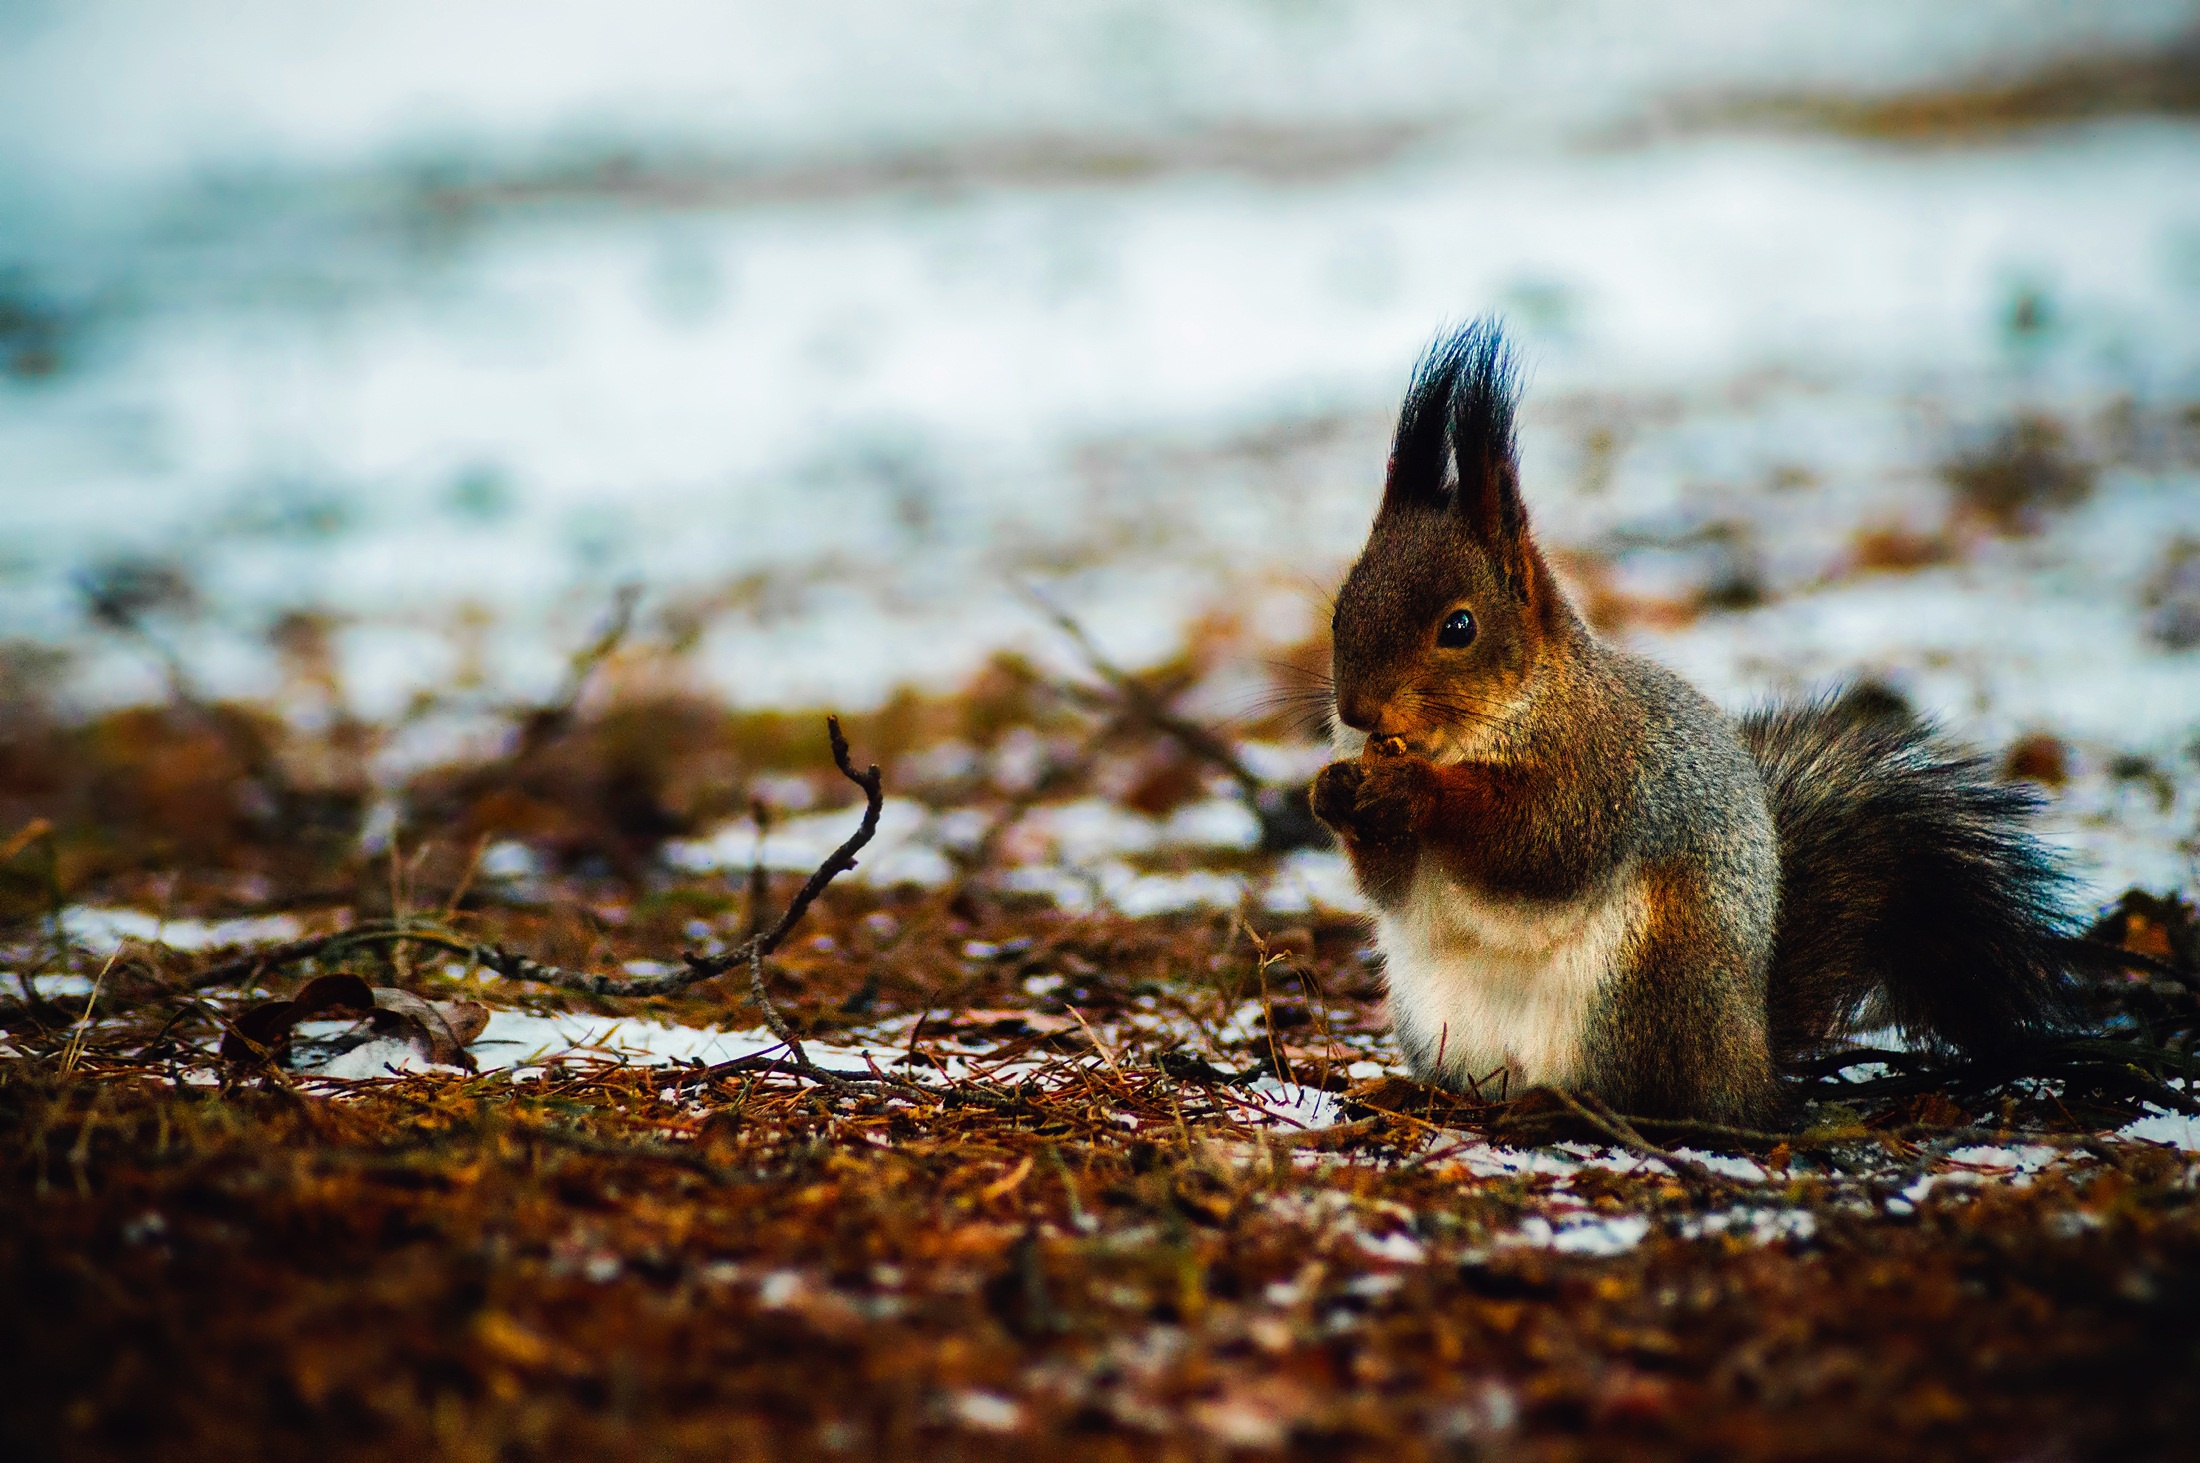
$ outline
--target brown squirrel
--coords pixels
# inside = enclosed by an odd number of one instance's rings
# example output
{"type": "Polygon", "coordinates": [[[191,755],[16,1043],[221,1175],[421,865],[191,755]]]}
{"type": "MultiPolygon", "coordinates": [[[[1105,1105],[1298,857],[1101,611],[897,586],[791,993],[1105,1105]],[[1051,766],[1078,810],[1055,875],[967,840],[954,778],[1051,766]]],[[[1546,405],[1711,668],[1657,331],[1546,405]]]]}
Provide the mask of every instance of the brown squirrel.
{"type": "Polygon", "coordinates": [[[1672,671],[1601,641],[1576,613],[1531,536],[1519,486],[1514,425],[1518,375],[1497,326],[1481,321],[1438,341],[1418,366],[1402,406],[1374,527],[1335,602],[1333,735],[1338,756],[1312,784],[1313,812],[1337,834],[1374,909],[1395,1031],[1418,1077],[1459,1089],[1551,1085],[1594,1094],[1624,1113],[1765,1126],[1789,1111],[1779,1073],[1847,1032],[1893,1023],[1914,1039],[1975,1054],[2005,1051],[2066,1018],[2067,877],[2024,827],[2035,802],[1909,716],[1852,696],[1753,714],[1736,725],[1672,671]]]}

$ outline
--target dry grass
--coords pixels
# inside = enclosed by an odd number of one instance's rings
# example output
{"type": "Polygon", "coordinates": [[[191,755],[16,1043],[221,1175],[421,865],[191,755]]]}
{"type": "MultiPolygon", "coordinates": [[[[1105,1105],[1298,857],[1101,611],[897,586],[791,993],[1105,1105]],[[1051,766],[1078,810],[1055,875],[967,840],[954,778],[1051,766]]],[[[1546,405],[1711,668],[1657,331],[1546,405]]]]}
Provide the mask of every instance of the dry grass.
{"type": "MultiPolygon", "coordinates": [[[[1484,1246],[1533,1202],[1533,1183],[1465,1183],[1447,1166],[1315,1161],[1171,1120],[1197,1087],[1096,1077],[1092,1096],[1015,1113],[921,1109],[730,1081],[709,1088],[710,1118],[659,1096],[663,1075],[619,1070],[536,1085],[415,1078],[331,1100],[274,1090],[176,1091],[149,1074],[59,1075],[24,1067],[0,1083],[13,1202],[0,1226],[0,1283],[22,1344],[5,1378],[7,1426],[26,1456],[522,1456],[1217,1457],[1241,1447],[1306,1456],[1966,1457],[2167,1455],[2196,1401],[2191,1328],[2200,1241],[2184,1164],[2138,1151],[2018,1190],[1997,1186],[1898,1223],[1827,1213],[1806,1245],[1653,1237],[1624,1256],[1591,1260],[1484,1246]],[[1366,1236],[1411,1236],[1421,1263],[1376,1261],[1366,1236]],[[1146,1117],[1154,1137],[1126,1135],[1121,1111],[1146,1117]]],[[[1685,1209],[1678,1185],[1614,1180],[1605,1204],[1685,1209]]],[[[1361,1140],[1375,1157],[1413,1126],[1394,1120],[1361,1140]]]]}
{"type": "MultiPolygon", "coordinates": [[[[834,883],[772,960],[773,999],[805,1042],[905,1030],[896,1076],[1016,1063],[968,1103],[952,1085],[825,1087],[777,1065],[647,1069],[615,1061],[342,1084],[211,1053],[251,1005],[334,969],[417,995],[753,1027],[741,973],[626,1002],[471,974],[416,943],[361,943],[187,992],[232,954],[132,944],[108,961],[56,939],[54,905],[131,903],[190,917],[285,909],[327,932],[398,916],[582,972],[738,941],[787,904],[798,881],[675,875],[655,855],[662,838],[743,806],[753,777],[800,768],[846,798],[815,723],[577,691],[568,705],[519,710],[506,757],[413,778],[395,852],[358,852],[366,785],[332,752],[310,798],[294,733],[262,714],[185,704],[71,723],[12,706],[0,782],[10,964],[98,978],[94,1024],[79,999],[3,1007],[11,1058],[0,1061],[0,1307],[16,1345],[0,1381],[0,1432],[16,1455],[56,1457],[1520,1457],[2169,1457],[2199,1396],[2190,1315],[2200,1296],[2200,1213],[2185,1156],[2097,1138],[2161,1089],[2130,1060],[2176,1065],[2195,1031],[2192,912],[2176,902],[2127,900],[2099,934],[2160,964],[2103,996],[2156,1044],[2068,1058],[2057,1087],[1901,1065],[1876,1082],[1828,1089],[1795,1133],[1718,1133],[1642,1124],[1538,1094],[1472,1102],[1347,1069],[1380,1047],[1380,990],[1353,920],[1233,911],[1147,917],[1071,912],[1009,890],[982,857],[936,890],[834,883]],[[1488,1175],[1471,1155],[1564,1138],[1647,1156],[1683,1142],[1756,1154],[1754,1178],[1692,1160],[1488,1175]],[[1246,1083],[1265,1073],[1336,1094],[1344,1121],[1304,1132],[1261,1111],[1246,1083]],[[1520,1241],[1557,1213],[1641,1223],[1641,1242],[1600,1257],[1520,1241]],[[1967,1145],[2017,1141],[2063,1153],[2027,1185],[1965,1182],[1967,1145]],[[485,833],[530,840],[549,871],[523,892],[474,874],[485,833]],[[1222,1033],[1248,1001],[1260,1010],[1249,1037],[1222,1033]],[[1753,1215],[1808,1225],[1752,1238],[1753,1215]]],[[[1018,729],[1064,748],[1042,793],[963,780],[917,791],[1002,818],[1192,752],[1130,699],[1069,690],[1006,662],[961,697],[905,700],[848,725],[857,755],[899,775],[945,737],[989,747],[1018,729]]],[[[1197,676],[1197,656],[1143,685],[1162,700],[1197,676]]]]}

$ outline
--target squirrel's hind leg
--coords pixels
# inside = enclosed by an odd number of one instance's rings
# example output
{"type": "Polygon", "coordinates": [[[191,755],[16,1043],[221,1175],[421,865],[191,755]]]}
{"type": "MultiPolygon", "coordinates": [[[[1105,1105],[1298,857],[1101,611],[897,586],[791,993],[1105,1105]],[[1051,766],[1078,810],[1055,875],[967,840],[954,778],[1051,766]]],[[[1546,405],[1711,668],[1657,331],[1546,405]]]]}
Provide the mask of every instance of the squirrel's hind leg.
{"type": "Polygon", "coordinates": [[[1786,1105],[1769,1055],[1764,994],[1770,944],[1764,933],[1724,928],[1694,869],[1670,867],[1645,876],[1643,925],[1588,1027],[1584,1086],[1623,1114],[1688,1119],[1745,1127],[1772,1126],[1784,1121],[1786,1105]]]}

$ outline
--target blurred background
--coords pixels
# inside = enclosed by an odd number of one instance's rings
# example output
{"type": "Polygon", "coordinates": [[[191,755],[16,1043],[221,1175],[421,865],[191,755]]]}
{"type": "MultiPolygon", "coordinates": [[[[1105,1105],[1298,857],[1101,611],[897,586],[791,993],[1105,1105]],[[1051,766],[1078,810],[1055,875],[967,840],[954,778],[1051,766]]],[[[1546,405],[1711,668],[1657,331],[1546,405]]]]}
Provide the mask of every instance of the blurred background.
{"type": "Polygon", "coordinates": [[[1526,472],[1533,513],[1601,626],[1682,668],[1725,704],[1874,677],[2059,794],[2056,817],[2100,890],[2191,881],[2200,657],[2200,11],[2182,2],[1696,0],[1668,5],[1309,0],[529,4],[411,0],[0,0],[0,680],[77,718],[171,697],[261,703],[298,726],[372,722],[384,780],[487,736],[462,705],[549,699],[626,584],[640,587],[632,635],[677,659],[691,689],[738,708],[879,708],[900,689],[951,693],[1007,651],[1066,668],[1082,656],[1026,591],[1069,609],[1112,661],[1152,666],[1200,646],[1182,705],[1218,722],[1270,705],[1273,659],[1318,662],[1324,598],[1366,529],[1395,402],[1415,356],[1443,324],[1501,313],[1527,361],[1526,472]]]}

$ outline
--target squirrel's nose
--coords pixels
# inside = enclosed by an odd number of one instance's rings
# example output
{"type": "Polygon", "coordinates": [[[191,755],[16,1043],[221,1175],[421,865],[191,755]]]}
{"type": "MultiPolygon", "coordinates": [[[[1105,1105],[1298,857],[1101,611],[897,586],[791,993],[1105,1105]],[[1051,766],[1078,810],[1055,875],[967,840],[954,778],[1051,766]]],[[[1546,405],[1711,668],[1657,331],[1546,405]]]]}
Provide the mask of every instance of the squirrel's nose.
{"type": "Polygon", "coordinates": [[[1353,730],[1372,733],[1379,727],[1385,706],[1370,695],[1348,694],[1339,697],[1338,714],[1340,721],[1353,730]]]}

